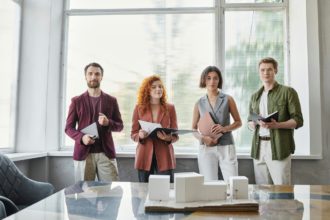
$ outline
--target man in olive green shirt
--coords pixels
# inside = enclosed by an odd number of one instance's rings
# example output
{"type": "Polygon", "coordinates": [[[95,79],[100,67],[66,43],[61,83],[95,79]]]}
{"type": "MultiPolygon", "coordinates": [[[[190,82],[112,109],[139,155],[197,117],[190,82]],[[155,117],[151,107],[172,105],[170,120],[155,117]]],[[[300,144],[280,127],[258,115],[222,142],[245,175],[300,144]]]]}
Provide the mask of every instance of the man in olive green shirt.
{"type": "Polygon", "coordinates": [[[253,129],[254,133],[252,145],[251,156],[254,160],[255,179],[257,184],[266,184],[287,185],[291,184],[291,154],[293,154],[295,149],[295,145],[293,136],[294,130],[303,125],[303,119],[299,99],[297,93],[293,88],[279,84],[275,80],[278,68],[278,64],[276,60],[272,58],[264,58],[259,63],[259,75],[263,85],[257,92],[252,95],[249,107],[250,115],[249,120],[249,128],[253,129]],[[270,123],[259,120],[253,122],[250,114],[254,113],[264,117],[278,110],[278,120],[271,119],[270,123]]]}

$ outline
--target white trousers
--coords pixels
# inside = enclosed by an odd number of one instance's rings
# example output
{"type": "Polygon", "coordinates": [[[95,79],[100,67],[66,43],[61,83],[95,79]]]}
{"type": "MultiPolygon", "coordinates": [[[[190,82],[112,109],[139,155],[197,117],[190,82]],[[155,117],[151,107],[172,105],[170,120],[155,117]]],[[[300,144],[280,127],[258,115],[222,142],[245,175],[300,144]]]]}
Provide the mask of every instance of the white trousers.
{"type": "Polygon", "coordinates": [[[272,156],[271,143],[270,141],[261,141],[260,144],[259,160],[254,159],[254,168],[256,184],[264,184],[287,185],[291,185],[291,155],[286,158],[282,160],[272,160],[272,156]]]}
{"type": "Polygon", "coordinates": [[[107,181],[105,182],[117,181],[119,180],[118,171],[118,169],[116,159],[109,159],[103,152],[101,153],[91,153],[87,156],[86,160],[80,161],[78,161],[74,160],[74,164],[75,180],[76,182],[80,181],[89,180],[94,180],[96,175],[99,181],[107,181]],[[86,175],[90,176],[87,179],[86,175]],[[88,170],[88,174],[86,173],[87,169],[88,170]],[[85,162],[88,161],[87,163],[85,162]]]}
{"type": "Polygon", "coordinates": [[[218,180],[218,167],[219,165],[224,179],[228,183],[230,176],[238,176],[238,165],[235,146],[233,145],[216,146],[212,146],[200,145],[199,149],[198,158],[198,163],[200,174],[204,175],[205,182],[206,181],[218,180]]]}

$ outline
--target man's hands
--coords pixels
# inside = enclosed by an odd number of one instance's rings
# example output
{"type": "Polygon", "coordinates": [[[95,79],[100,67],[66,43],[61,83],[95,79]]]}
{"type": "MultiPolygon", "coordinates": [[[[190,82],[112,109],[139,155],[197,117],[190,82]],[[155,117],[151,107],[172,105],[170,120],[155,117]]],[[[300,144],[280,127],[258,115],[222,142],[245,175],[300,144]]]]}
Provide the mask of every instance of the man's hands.
{"type": "Polygon", "coordinates": [[[260,126],[261,127],[269,129],[274,129],[279,128],[278,125],[279,124],[276,120],[272,119],[271,118],[271,122],[264,122],[260,120],[258,120],[258,123],[260,126]]]}
{"type": "Polygon", "coordinates": [[[253,131],[255,130],[256,126],[257,125],[258,125],[263,128],[271,129],[275,129],[279,128],[279,122],[275,121],[277,120],[271,119],[271,122],[265,122],[261,120],[257,120],[259,121],[257,123],[253,121],[249,121],[248,124],[248,128],[253,131]]]}
{"type": "Polygon", "coordinates": [[[108,126],[109,124],[109,120],[106,116],[105,114],[101,113],[99,113],[98,122],[101,126],[108,126]]]}
{"type": "Polygon", "coordinates": [[[95,143],[95,141],[90,135],[86,134],[82,137],[82,141],[84,145],[90,145],[95,143]]]}

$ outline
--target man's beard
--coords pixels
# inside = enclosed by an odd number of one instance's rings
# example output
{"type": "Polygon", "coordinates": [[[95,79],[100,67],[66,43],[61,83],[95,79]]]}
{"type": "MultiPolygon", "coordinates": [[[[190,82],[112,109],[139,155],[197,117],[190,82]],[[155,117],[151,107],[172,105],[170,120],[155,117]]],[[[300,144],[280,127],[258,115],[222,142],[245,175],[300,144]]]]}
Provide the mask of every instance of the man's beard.
{"type": "Polygon", "coordinates": [[[100,83],[99,82],[91,81],[92,82],[87,82],[88,87],[94,89],[99,88],[100,87],[100,83]]]}

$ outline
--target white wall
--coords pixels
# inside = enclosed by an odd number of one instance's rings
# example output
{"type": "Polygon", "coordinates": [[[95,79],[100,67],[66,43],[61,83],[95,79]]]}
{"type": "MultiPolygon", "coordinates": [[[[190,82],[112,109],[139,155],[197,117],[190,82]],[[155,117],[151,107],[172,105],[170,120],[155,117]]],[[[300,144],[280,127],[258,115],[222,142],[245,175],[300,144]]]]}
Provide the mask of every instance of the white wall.
{"type": "Polygon", "coordinates": [[[40,151],[57,150],[60,144],[59,141],[60,128],[59,124],[60,94],[60,53],[61,45],[62,1],[50,0],[23,0],[22,21],[22,28],[20,66],[18,88],[18,107],[16,142],[16,152],[33,152],[40,151]]]}
{"type": "Polygon", "coordinates": [[[290,51],[289,55],[290,63],[289,71],[290,75],[289,84],[296,89],[300,98],[301,105],[304,118],[304,126],[295,131],[296,150],[295,154],[305,154],[320,155],[322,154],[321,115],[321,108],[314,108],[321,105],[320,92],[320,74],[319,51],[318,4],[318,0],[312,0],[304,1],[298,0],[289,0],[289,9],[290,13],[289,18],[289,32],[290,38],[289,47],[290,51]]]}

